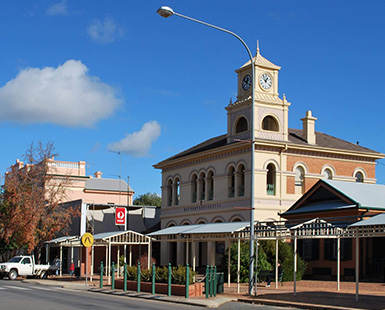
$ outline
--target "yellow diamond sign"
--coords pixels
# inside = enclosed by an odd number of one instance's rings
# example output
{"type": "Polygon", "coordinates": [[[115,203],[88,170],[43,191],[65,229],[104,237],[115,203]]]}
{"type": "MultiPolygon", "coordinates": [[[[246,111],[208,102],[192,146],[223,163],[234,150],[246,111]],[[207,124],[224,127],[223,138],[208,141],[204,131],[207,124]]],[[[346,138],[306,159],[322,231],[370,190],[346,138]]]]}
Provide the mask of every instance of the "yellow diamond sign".
{"type": "Polygon", "coordinates": [[[92,234],[88,233],[87,233],[83,234],[83,235],[81,239],[82,244],[86,247],[90,247],[94,243],[94,239],[92,234]]]}

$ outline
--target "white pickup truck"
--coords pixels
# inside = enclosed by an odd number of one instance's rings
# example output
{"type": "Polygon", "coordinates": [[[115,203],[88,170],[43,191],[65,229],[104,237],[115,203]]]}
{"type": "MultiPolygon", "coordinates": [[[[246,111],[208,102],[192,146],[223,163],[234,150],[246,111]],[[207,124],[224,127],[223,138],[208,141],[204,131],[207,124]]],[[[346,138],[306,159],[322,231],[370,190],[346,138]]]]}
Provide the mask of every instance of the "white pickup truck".
{"type": "Polygon", "coordinates": [[[19,255],[21,256],[16,256],[11,259],[5,263],[0,263],[0,279],[1,279],[7,276],[10,280],[15,280],[19,276],[45,277],[50,269],[50,265],[41,265],[35,264],[34,256],[29,256],[19,255]]]}

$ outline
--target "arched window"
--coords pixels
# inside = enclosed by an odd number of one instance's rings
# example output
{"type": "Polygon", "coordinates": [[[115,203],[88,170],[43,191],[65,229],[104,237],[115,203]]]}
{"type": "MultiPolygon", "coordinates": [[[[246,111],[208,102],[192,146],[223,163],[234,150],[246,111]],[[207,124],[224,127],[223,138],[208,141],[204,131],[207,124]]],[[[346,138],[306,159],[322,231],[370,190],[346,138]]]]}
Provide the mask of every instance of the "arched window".
{"type": "Polygon", "coordinates": [[[238,196],[244,196],[245,190],[245,167],[242,163],[238,168],[238,174],[239,178],[238,187],[238,196]]]}
{"type": "Polygon", "coordinates": [[[191,181],[191,199],[192,203],[198,202],[197,201],[197,189],[198,183],[197,179],[198,179],[196,174],[193,174],[191,181]]]}
{"type": "Polygon", "coordinates": [[[358,171],[355,175],[356,181],[357,182],[363,183],[364,181],[364,176],[362,172],[358,171]]]}
{"type": "Polygon", "coordinates": [[[220,218],[218,218],[214,220],[213,223],[223,223],[223,220],[220,218]]]}
{"type": "Polygon", "coordinates": [[[275,195],[275,188],[276,170],[274,165],[273,164],[269,164],[267,167],[267,194],[270,195],[275,195]]]}
{"type": "Polygon", "coordinates": [[[238,217],[235,217],[234,220],[233,218],[231,222],[242,222],[242,219],[238,217]]]}
{"type": "Polygon", "coordinates": [[[214,182],[213,178],[214,174],[213,171],[209,171],[207,179],[208,196],[208,200],[213,200],[214,194],[214,182]]]}
{"type": "Polygon", "coordinates": [[[175,197],[174,202],[175,200],[175,205],[179,205],[180,195],[180,181],[178,177],[175,181],[175,197]]]}
{"type": "Polygon", "coordinates": [[[199,191],[200,191],[199,196],[199,200],[205,200],[206,192],[206,186],[205,173],[202,172],[199,177],[199,186],[200,184],[199,191]]]}
{"type": "Polygon", "coordinates": [[[173,195],[173,183],[171,179],[170,179],[167,184],[167,205],[170,206],[172,205],[173,195]]]}
{"type": "Polygon", "coordinates": [[[332,179],[332,175],[333,177],[331,170],[329,169],[325,169],[323,173],[323,178],[326,179],[332,179]]]}
{"type": "Polygon", "coordinates": [[[232,165],[229,169],[228,174],[228,197],[231,198],[235,196],[235,169],[232,165]]]}
{"type": "Polygon", "coordinates": [[[263,119],[262,125],[262,129],[264,130],[273,131],[279,131],[279,128],[278,123],[275,118],[269,115],[263,119]]]}
{"type": "Polygon", "coordinates": [[[247,121],[245,117],[241,117],[237,122],[236,124],[235,133],[239,133],[244,132],[248,130],[248,125],[247,121]]]}
{"type": "Polygon", "coordinates": [[[304,192],[304,169],[301,167],[297,167],[295,171],[295,193],[298,194],[303,194],[304,192]]]}

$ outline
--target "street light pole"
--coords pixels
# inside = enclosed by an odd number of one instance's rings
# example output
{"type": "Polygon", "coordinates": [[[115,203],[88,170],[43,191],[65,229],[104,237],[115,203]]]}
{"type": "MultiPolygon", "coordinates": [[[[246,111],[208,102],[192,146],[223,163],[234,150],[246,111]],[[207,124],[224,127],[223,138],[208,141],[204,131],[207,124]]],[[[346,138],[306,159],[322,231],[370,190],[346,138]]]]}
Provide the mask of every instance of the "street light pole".
{"type": "MultiPolygon", "coordinates": [[[[228,30],[205,22],[180,14],[176,12],[171,8],[166,6],[162,6],[156,12],[161,16],[167,18],[173,15],[175,15],[200,24],[225,32],[237,38],[243,45],[246,49],[251,62],[252,91],[251,100],[251,168],[251,180],[250,184],[251,188],[250,193],[250,240],[249,263],[249,294],[252,295],[254,286],[254,242],[254,199],[254,156],[255,158],[254,149],[255,134],[254,115],[254,110],[255,74],[254,61],[250,50],[244,40],[236,34],[228,30]]],[[[255,284],[255,295],[257,295],[257,287],[255,284]]]]}

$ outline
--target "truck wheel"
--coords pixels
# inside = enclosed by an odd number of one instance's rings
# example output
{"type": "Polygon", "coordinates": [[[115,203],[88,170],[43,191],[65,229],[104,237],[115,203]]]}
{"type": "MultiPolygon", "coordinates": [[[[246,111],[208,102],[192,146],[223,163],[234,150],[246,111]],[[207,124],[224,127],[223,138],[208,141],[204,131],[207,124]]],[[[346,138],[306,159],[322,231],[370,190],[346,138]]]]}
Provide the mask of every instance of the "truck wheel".
{"type": "Polygon", "coordinates": [[[8,277],[10,280],[15,280],[17,278],[18,274],[16,270],[14,269],[13,269],[9,272],[8,277]]]}

